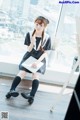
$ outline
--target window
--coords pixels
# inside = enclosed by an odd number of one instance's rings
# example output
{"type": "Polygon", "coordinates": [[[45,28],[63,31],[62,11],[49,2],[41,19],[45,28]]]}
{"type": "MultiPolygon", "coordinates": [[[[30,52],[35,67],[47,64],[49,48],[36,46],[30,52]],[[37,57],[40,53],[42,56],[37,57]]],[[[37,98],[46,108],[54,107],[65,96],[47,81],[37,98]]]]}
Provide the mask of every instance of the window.
{"type": "MultiPolygon", "coordinates": [[[[72,62],[73,58],[77,52],[76,47],[76,35],[75,37],[76,31],[76,26],[75,17],[77,14],[77,10],[80,9],[76,6],[80,6],[78,4],[74,4],[68,5],[70,4],[65,5],[59,3],[59,0],[55,0],[50,2],[49,0],[33,0],[35,1],[29,0],[5,0],[7,1],[1,0],[0,7],[0,55],[5,56],[12,55],[10,56],[20,55],[25,51],[23,48],[24,41],[26,32],[33,30],[34,26],[34,20],[38,15],[42,15],[47,17],[50,21],[50,23],[46,32],[50,34],[52,41],[52,46],[54,50],[55,43],[57,43],[57,45],[56,50],[55,48],[56,54],[55,61],[57,61],[67,67],[72,65],[72,62]]],[[[52,49],[52,51],[50,56],[49,67],[53,68],[54,64],[53,60],[54,56],[54,52],[52,49]]]]}

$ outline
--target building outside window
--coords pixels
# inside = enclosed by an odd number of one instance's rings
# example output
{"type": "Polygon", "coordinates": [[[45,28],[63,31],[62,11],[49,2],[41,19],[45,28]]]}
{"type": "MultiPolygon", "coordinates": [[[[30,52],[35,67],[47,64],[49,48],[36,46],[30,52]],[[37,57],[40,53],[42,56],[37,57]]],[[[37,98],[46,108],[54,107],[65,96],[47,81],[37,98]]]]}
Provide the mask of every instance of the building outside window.
{"type": "Polygon", "coordinates": [[[48,0],[42,1],[44,0],[12,0],[1,0],[0,7],[0,55],[1,57],[6,56],[17,57],[22,56],[22,55],[26,48],[23,46],[26,33],[33,30],[34,26],[33,22],[36,17],[40,15],[47,17],[50,21],[50,23],[48,27],[48,29],[46,29],[46,33],[49,33],[51,37],[52,43],[52,49],[50,53],[49,52],[48,67],[50,67],[52,69],[57,69],[61,67],[62,65],[63,71],[66,67],[66,70],[71,70],[73,59],[77,54],[76,41],[76,24],[75,15],[76,17],[78,13],[77,12],[79,9],[79,4],[61,4],[60,5],[59,0],[50,1],[48,0]],[[54,58],[54,62],[53,60],[54,58]]]}

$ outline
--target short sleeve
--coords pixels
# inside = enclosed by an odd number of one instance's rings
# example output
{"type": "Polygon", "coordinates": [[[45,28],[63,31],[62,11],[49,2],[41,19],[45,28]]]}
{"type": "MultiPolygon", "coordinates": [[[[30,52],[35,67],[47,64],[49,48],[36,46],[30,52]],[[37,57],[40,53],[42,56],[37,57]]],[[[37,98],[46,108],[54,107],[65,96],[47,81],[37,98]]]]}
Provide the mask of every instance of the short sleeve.
{"type": "Polygon", "coordinates": [[[29,31],[26,35],[24,43],[24,45],[28,45],[29,46],[31,42],[30,41],[30,34],[29,31]]]}
{"type": "Polygon", "coordinates": [[[51,38],[49,37],[44,47],[42,48],[45,50],[51,50],[51,38]]]}

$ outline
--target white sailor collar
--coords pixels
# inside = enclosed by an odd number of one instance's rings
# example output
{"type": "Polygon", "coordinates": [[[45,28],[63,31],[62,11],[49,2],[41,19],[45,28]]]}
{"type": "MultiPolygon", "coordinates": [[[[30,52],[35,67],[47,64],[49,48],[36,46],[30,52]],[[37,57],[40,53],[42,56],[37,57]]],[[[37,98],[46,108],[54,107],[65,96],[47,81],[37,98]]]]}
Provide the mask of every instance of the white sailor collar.
{"type": "MultiPolygon", "coordinates": [[[[48,34],[44,33],[44,38],[43,38],[43,42],[41,42],[42,40],[41,39],[36,50],[36,40],[35,40],[35,42],[34,42],[34,48],[36,51],[40,49],[40,46],[44,47],[49,37],[49,36],[48,34]]],[[[31,41],[31,37],[32,37],[32,32],[30,32],[30,41],[31,41]]],[[[36,39],[36,38],[35,39],[36,39]]]]}

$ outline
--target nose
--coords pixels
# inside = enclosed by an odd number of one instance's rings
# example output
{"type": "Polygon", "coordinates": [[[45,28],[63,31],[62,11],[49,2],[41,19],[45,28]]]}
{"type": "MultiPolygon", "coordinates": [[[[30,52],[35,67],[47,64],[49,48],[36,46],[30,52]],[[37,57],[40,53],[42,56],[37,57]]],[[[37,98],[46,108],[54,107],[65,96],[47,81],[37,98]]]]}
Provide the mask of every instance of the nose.
{"type": "Polygon", "coordinates": [[[39,28],[40,26],[38,23],[37,27],[39,28]]]}

